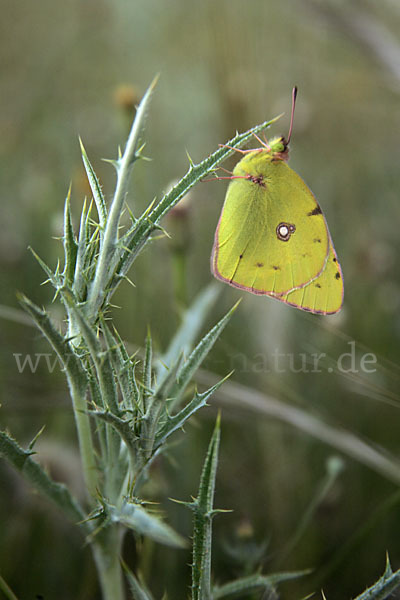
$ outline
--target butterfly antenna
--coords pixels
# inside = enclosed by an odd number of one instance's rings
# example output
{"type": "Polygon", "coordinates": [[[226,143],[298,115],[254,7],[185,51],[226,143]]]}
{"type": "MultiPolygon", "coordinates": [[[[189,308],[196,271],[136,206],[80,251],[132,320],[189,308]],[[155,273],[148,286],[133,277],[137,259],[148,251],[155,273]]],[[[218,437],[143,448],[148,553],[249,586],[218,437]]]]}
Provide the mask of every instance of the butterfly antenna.
{"type": "Polygon", "coordinates": [[[297,86],[294,86],[292,92],[292,100],[291,117],[289,130],[287,140],[287,144],[289,144],[291,137],[293,128],[294,116],[297,94],[297,86]]]}

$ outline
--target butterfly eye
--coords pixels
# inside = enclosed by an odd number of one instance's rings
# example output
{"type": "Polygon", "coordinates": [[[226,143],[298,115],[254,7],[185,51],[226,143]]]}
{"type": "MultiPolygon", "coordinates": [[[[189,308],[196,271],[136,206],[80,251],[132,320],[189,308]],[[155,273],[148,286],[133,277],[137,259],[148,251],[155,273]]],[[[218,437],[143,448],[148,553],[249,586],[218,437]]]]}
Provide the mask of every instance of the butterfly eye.
{"type": "Polygon", "coordinates": [[[284,241],[288,241],[293,233],[297,230],[294,224],[286,223],[287,222],[282,222],[277,226],[276,231],[276,233],[279,240],[284,241]]]}

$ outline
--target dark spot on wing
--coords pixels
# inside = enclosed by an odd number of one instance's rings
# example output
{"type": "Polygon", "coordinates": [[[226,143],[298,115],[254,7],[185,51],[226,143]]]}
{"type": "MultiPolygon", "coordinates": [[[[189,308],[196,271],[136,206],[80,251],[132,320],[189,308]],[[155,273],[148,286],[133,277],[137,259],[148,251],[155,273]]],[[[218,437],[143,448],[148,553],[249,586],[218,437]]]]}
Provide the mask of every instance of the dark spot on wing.
{"type": "Polygon", "coordinates": [[[321,288],[321,285],[317,283],[316,282],[315,287],[320,288],[321,288]]]}
{"type": "Polygon", "coordinates": [[[307,212],[307,216],[315,216],[323,213],[319,205],[317,205],[313,210],[308,213],[307,212]]]}
{"type": "Polygon", "coordinates": [[[313,241],[315,242],[313,243],[321,243],[321,239],[317,238],[316,237],[313,241]]]}
{"type": "Polygon", "coordinates": [[[340,279],[340,274],[338,271],[335,275],[336,280],[337,279],[340,279]]]}
{"type": "Polygon", "coordinates": [[[264,265],[264,263],[258,262],[256,264],[257,267],[263,267],[264,265]]]}
{"type": "Polygon", "coordinates": [[[282,241],[287,242],[290,238],[292,234],[296,231],[296,226],[293,224],[284,222],[280,222],[276,228],[276,234],[278,239],[282,241]]]}
{"type": "Polygon", "coordinates": [[[272,267],[275,271],[280,270],[282,269],[278,266],[272,265],[272,267]]]}
{"type": "Polygon", "coordinates": [[[333,262],[337,262],[337,258],[335,256],[333,259],[333,262]]]}

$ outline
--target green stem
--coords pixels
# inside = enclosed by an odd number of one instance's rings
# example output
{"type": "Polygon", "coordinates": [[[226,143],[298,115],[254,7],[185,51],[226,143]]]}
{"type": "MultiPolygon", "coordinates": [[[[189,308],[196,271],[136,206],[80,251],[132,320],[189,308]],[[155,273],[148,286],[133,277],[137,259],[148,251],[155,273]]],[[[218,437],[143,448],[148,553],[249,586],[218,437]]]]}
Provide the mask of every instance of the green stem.
{"type": "Polygon", "coordinates": [[[117,526],[112,526],[98,535],[101,536],[101,544],[97,541],[92,547],[94,557],[100,582],[102,593],[102,600],[124,600],[125,597],[123,585],[122,570],[120,561],[120,557],[122,542],[122,536],[117,526]]]}
{"type": "Polygon", "coordinates": [[[77,430],[82,466],[86,487],[91,500],[95,496],[98,484],[97,477],[97,467],[96,463],[89,418],[87,413],[86,396],[86,392],[68,377],[68,380],[77,430]]]}

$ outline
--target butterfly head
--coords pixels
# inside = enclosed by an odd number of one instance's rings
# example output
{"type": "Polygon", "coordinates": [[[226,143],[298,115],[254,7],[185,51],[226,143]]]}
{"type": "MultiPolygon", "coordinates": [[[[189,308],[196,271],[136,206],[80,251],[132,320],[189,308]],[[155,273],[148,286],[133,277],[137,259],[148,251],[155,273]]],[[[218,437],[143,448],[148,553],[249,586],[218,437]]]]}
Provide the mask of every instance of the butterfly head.
{"type": "Polygon", "coordinates": [[[275,161],[280,160],[287,161],[289,156],[288,141],[282,136],[271,139],[269,142],[269,152],[271,156],[271,159],[275,161]]]}

